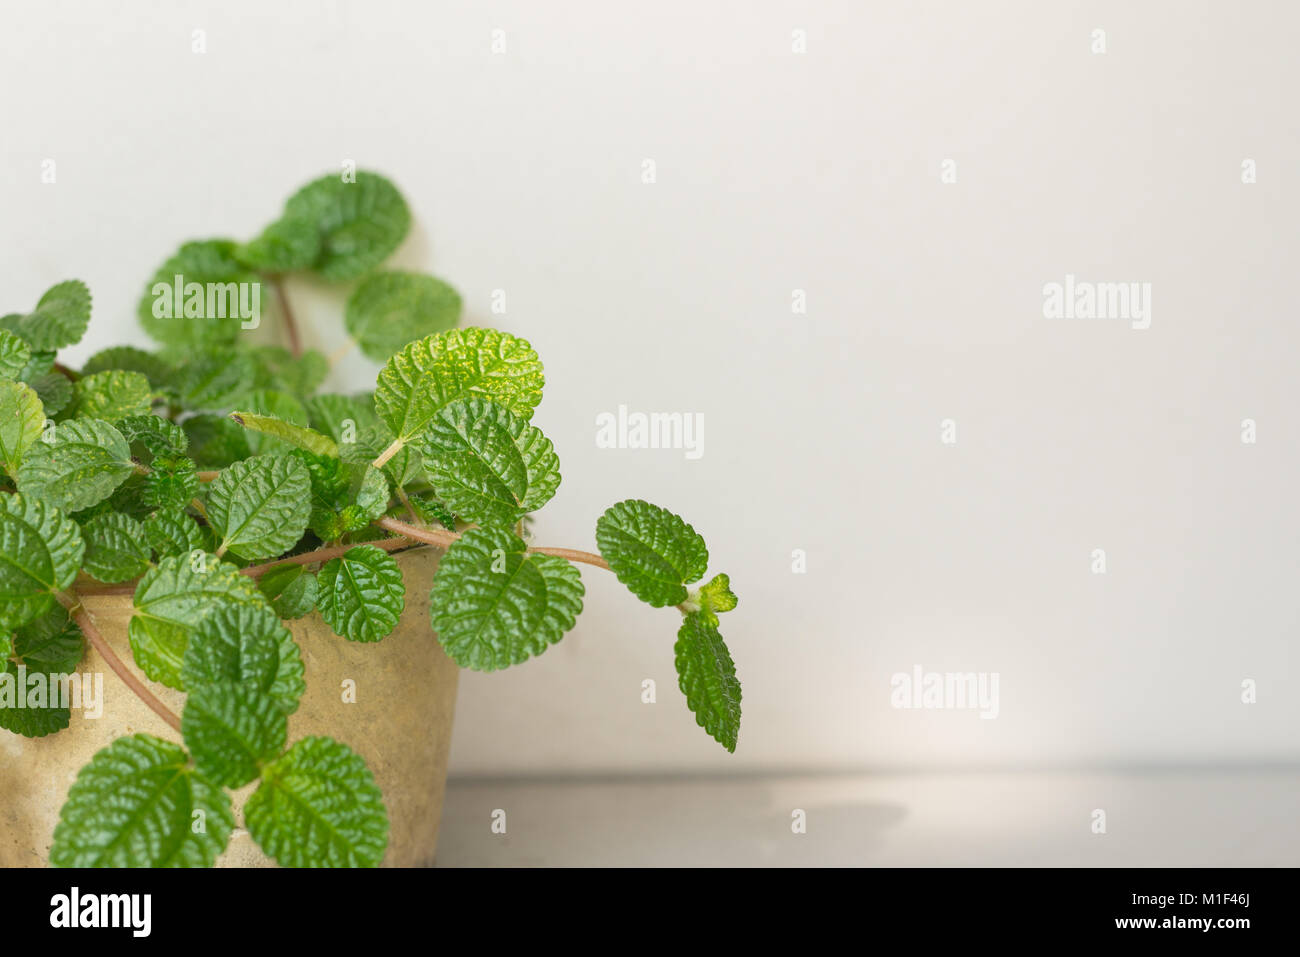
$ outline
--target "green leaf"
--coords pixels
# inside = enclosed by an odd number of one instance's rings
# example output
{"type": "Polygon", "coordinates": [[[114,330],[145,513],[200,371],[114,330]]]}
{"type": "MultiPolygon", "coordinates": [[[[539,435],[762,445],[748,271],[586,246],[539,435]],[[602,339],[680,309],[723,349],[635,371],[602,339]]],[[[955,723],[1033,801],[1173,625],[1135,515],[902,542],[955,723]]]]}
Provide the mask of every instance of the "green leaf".
{"type": "Polygon", "coordinates": [[[430,482],[439,498],[454,513],[466,521],[484,524],[513,525],[523,515],[541,507],[553,497],[560,483],[559,462],[551,443],[540,430],[495,403],[476,397],[449,404],[438,412],[423,435],[416,442],[430,482]]]}
{"type": "Polygon", "coordinates": [[[72,512],[93,506],[107,498],[135,469],[127,442],[120,432],[107,422],[94,419],[77,419],[60,423],[47,433],[49,440],[43,439],[29,447],[18,470],[17,485],[23,494],[40,498],[65,511],[72,512]]]}
{"type": "Polygon", "coordinates": [[[327,434],[341,445],[356,441],[359,431],[378,422],[371,399],[337,394],[320,394],[310,398],[305,403],[308,413],[310,426],[318,431],[327,434]]]}
{"type": "Polygon", "coordinates": [[[16,334],[0,328],[0,378],[12,380],[19,378],[32,360],[32,353],[30,348],[22,338],[16,334]]]}
{"type": "Polygon", "coordinates": [[[741,686],[736,676],[734,663],[718,630],[695,612],[685,616],[674,647],[676,668],[679,678],[679,685],[699,725],[731,752],[735,751],[741,716],[741,686]]]}
{"type": "Polygon", "coordinates": [[[141,499],[147,508],[182,509],[196,497],[201,485],[194,462],[183,455],[158,455],[152,461],[149,474],[145,477],[141,499]]]}
{"type": "Polygon", "coordinates": [[[178,509],[161,509],[144,520],[143,529],[145,539],[151,549],[161,556],[188,556],[195,551],[209,552],[215,547],[209,530],[200,526],[191,516],[178,509]]]}
{"type": "Polygon", "coordinates": [[[0,499],[0,631],[8,632],[48,612],[55,601],[53,593],[69,588],[80,567],[85,547],[77,524],[50,504],[24,495],[2,495],[0,499]]]}
{"type": "MultiPolygon", "coordinates": [[[[241,329],[239,284],[256,284],[260,296],[260,281],[257,274],[240,263],[235,257],[236,244],[229,240],[189,241],[159,267],[146,286],[138,306],[138,317],[145,331],[158,342],[182,348],[191,354],[204,353],[216,346],[233,344],[241,329]],[[177,276],[181,281],[180,297],[176,296],[177,276]]],[[[253,295],[250,285],[243,298],[253,295]]]]}
{"type": "MultiPolygon", "coordinates": [[[[297,356],[284,347],[268,345],[258,345],[245,348],[244,353],[253,361],[254,371],[253,383],[255,388],[272,390],[292,396],[306,397],[317,389],[329,373],[329,360],[317,350],[307,349],[297,356]]],[[[259,408],[253,411],[281,414],[276,408],[259,408]]],[[[305,417],[299,424],[306,424],[305,417]]],[[[292,421],[300,421],[295,416],[292,421]]]]}
{"type": "Polygon", "coordinates": [[[350,867],[379,865],[388,843],[389,825],[382,797],[364,760],[348,747],[327,737],[307,737],[296,742],[285,755],[263,770],[263,782],[246,803],[245,818],[252,837],[264,851],[285,867],[350,867]]]}
{"type": "Polygon", "coordinates": [[[405,588],[400,570],[393,558],[381,549],[371,545],[361,545],[351,549],[340,558],[332,559],[324,564],[318,574],[318,606],[324,620],[336,634],[353,641],[370,642],[379,641],[393,630],[404,607],[405,588]]]}
{"type": "Polygon", "coordinates": [[[228,410],[234,401],[243,397],[252,386],[255,371],[253,361],[248,354],[241,352],[222,351],[210,354],[201,355],[181,367],[177,373],[177,398],[181,406],[189,411],[210,410],[228,410]]]}
{"type": "Polygon", "coordinates": [[[0,380],[0,464],[11,477],[16,475],[24,455],[39,438],[44,427],[45,415],[41,402],[35,391],[23,383],[0,380]]]}
{"type": "Polygon", "coordinates": [[[309,221],[316,226],[320,239],[320,248],[310,267],[324,278],[337,281],[357,278],[387,258],[400,244],[409,229],[410,215],[406,202],[393,184],[382,176],[368,172],[356,172],[355,182],[344,182],[340,175],[326,175],[304,186],[286,204],[284,219],[309,221]]]}
{"type": "Polygon", "coordinates": [[[306,464],[311,474],[312,503],[309,527],[323,541],[333,541],[350,532],[359,530],[385,513],[390,497],[388,482],[383,473],[367,464],[363,465],[344,463],[337,459],[295,451],[295,456],[306,464]]]}
{"type": "Polygon", "coordinates": [[[131,475],[104,501],[88,510],[84,510],[74,513],[73,517],[80,521],[104,512],[117,511],[142,521],[151,513],[151,509],[144,504],[143,500],[146,481],[145,477],[137,472],[131,475]]]}
{"type": "Polygon", "coordinates": [[[707,569],[708,551],[703,538],[688,524],[674,513],[641,500],[627,500],[609,507],[597,522],[596,537],[600,553],[609,563],[617,578],[642,600],[656,608],[683,603],[689,596],[684,585],[699,580],[707,569]]]}
{"type": "Polygon", "coordinates": [[[427,496],[412,495],[407,498],[421,520],[426,523],[437,522],[450,531],[456,531],[456,520],[454,514],[439,501],[427,496]]]}
{"type": "Polygon", "coordinates": [[[238,788],[257,777],[262,764],[276,757],[282,749],[287,738],[287,721],[284,713],[270,697],[247,685],[213,684],[197,687],[188,693],[182,717],[182,735],[199,772],[214,782],[227,787],[238,788]]]}
{"type": "Polygon", "coordinates": [[[46,416],[52,418],[58,416],[69,405],[73,397],[73,385],[67,377],[57,372],[50,372],[30,380],[29,383],[38,396],[44,408],[46,416]]]}
{"type": "Polygon", "coordinates": [[[0,322],[0,327],[21,337],[33,352],[54,351],[80,341],[86,330],[91,312],[91,295],[85,284],[78,280],[69,280],[51,287],[41,298],[31,314],[6,316],[0,322]]]}
{"type": "Polygon", "coordinates": [[[57,867],[136,867],[211,866],[226,846],[235,823],[227,794],[188,767],[189,758],[182,748],[149,735],[139,734],[118,739],[101,751],[80,772],[61,811],[50,854],[51,864],[57,867]]]}
{"type": "Polygon", "coordinates": [[[184,653],[194,630],[204,618],[227,606],[264,603],[254,581],[211,555],[198,553],[164,557],[142,577],[135,591],[134,602],[135,612],[129,622],[128,633],[136,663],[149,678],[174,688],[183,689],[181,670],[184,653]]]}
{"type": "MultiPolygon", "coordinates": [[[[267,389],[259,389],[239,398],[236,406],[247,412],[301,427],[307,427],[307,414],[303,404],[289,394],[267,389]]],[[[251,451],[254,455],[272,452],[287,452],[292,446],[287,441],[273,434],[254,430],[246,437],[251,451]]]]}
{"type": "Polygon", "coordinates": [[[152,389],[148,379],[141,373],[111,370],[90,374],[75,383],[71,414],[78,417],[99,419],[112,422],[130,416],[143,416],[150,411],[152,404],[152,389]]]}
{"type": "Polygon", "coordinates": [[[16,378],[21,381],[31,384],[37,379],[52,372],[55,363],[56,353],[52,351],[33,351],[31,360],[16,378]]]}
{"type": "Polygon", "coordinates": [[[245,685],[259,694],[268,696],[284,714],[293,714],[305,689],[303,664],[298,646],[275,612],[263,604],[238,604],[219,608],[202,619],[193,631],[182,660],[181,677],[186,687],[192,689],[215,684],[245,685]]]}
{"type": "Polygon", "coordinates": [[[564,558],[527,552],[523,541],[502,528],[475,528],[464,533],[449,549],[437,570],[430,598],[431,624],[445,650],[459,666],[487,672],[520,663],[558,642],[573,625],[582,608],[584,590],[578,570],[564,558]]]}
{"type": "Polygon", "coordinates": [[[317,455],[334,457],[338,456],[338,448],[333,439],[305,426],[297,425],[274,416],[244,411],[235,411],[230,414],[230,418],[238,424],[253,432],[270,436],[294,447],[302,449],[317,455]]]}
{"type": "Polygon", "coordinates": [[[734,609],[738,603],[738,598],[730,589],[729,575],[720,573],[688,597],[688,606],[693,605],[703,621],[716,627],[718,623],[717,615],[734,609]]]}
{"type": "Polygon", "coordinates": [[[161,357],[155,354],[133,346],[115,346],[97,352],[86,362],[82,369],[82,376],[89,376],[99,372],[115,370],[140,373],[146,377],[153,388],[157,390],[168,388],[172,383],[176,370],[161,357]]]}
{"type": "MultiPolygon", "coordinates": [[[[343,460],[351,464],[365,465],[373,461],[393,443],[393,435],[383,423],[374,422],[355,434],[353,443],[340,443],[340,453],[343,460]]],[[[421,456],[411,445],[404,445],[383,464],[382,469],[397,488],[411,483],[426,481],[421,456]]]]}
{"type": "Polygon", "coordinates": [[[84,639],[79,629],[69,618],[62,606],[54,605],[45,615],[19,629],[7,653],[3,646],[9,642],[8,635],[0,640],[0,728],[28,737],[40,737],[65,729],[70,721],[70,711],[62,697],[62,678],[73,673],[84,655],[84,639]],[[20,708],[18,695],[26,689],[20,708]]]}
{"type": "Polygon", "coordinates": [[[106,583],[122,582],[142,575],[148,568],[151,555],[142,525],[134,519],[119,513],[109,513],[94,516],[82,527],[82,535],[85,542],[84,570],[93,578],[106,583]]]}
{"type": "Polygon", "coordinates": [[[257,238],[237,248],[234,253],[240,262],[257,271],[274,275],[307,269],[315,262],[321,251],[322,239],[320,231],[312,220],[286,217],[270,224],[257,238]]]}
{"type": "Polygon", "coordinates": [[[368,357],[382,362],[414,340],[451,329],[459,322],[463,301],[455,289],[441,280],[425,274],[393,271],[375,274],[362,281],[353,292],[346,306],[345,325],[348,333],[368,357]]]}
{"type": "Polygon", "coordinates": [[[117,428],[131,445],[141,445],[154,456],[179,455],[185,453],[188,447],[188,440],[183,429],[174,423],[157,415],[147,414],[127,417],[117,423],[117,428]]]}
{"type": "Polygon", "coordinates": [[[238,462],[223,470],[210,487],[207,505],[210,523],[219,538],[218,556],[228,550],[245,559],[254,560],[278,556],[298,542],[307,526],[311,508],[311,482],[308,468],[294,456],[263,455],[238,462]]]}
{"type": "Polygon", "coordinates": [[[474,396],[485,397],[527,421],[541,398],[544,379],[541,362],[527,341],[490,329],[472,327],[453,330],[413,342],[391,357],[379,375],[374,398],[375,410],[396,438],[405,443],[422,434],[439,410],[457,400],[474,396]]]}
{"type": "Polygon", "coordinates": [[[247,458],[252,454],[247,438],[247,431],[227,417],[206,414],[200,414],[187,419],[181,424],[189,444],[191,456],[202,469],[220,469],[247,458]]]}
{"type": "Polygon", "coordinates": [[[85,652],[85,639],[80,629],[61,605],[55,604],[44,615],[16,630],[14,638],[12,654],[30,669],[38,669],[47,674],[72,674],[81,662],[85,652]]]}
{"type": "Polygon", "coordinates": [[[273,567],[259,577],[258,582],[259,588],[270,603],[276,614],[282,619],[292,619],[301,618],[315,609],[318,595],[318,585],[316,576],[306,571],[304,565],[291,563],[273,567]]]}

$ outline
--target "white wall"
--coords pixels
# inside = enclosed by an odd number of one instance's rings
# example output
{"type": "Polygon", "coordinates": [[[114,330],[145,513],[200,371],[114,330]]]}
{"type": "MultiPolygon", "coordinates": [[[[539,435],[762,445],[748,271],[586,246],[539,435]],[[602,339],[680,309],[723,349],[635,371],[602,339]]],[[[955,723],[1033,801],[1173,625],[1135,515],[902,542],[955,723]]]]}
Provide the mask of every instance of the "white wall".
{"type": "MultiPolygon", "coordinates": [[[[254,233],[298,184],[349,159],[391,175],[410,199],[418,225],[397,260],[442,274],[465,293],[469,318],[527,336],[546,360],[549,384],[536,421],[557,444],[566,479],[538,525],[544,542],[592,548],[594,519],[610,502],[637,495],[679,510],[704,534],[742,599],[723,624],[744,681],[745,717],[738,754],[729,757],[694,726],[673,685],[674,612],[647,610],[610,577],[586,568],[587,612],[562,646],[508,674],[464,676],[453,762],[458,773],[624,769],[978,765],[1295,760],[1300,754],[1297,636],[1297,414],[1295,269],[1299,204],[1294,3],[665,3],[5,2],[0,41],[0,311],[26,308],[54,280],[84,277],[96,295],[93,328],[73,359],[120,339],[143,342],[132,313],[145,278],[182,239],[254,233]],[[1000,717],[891,709],[889,676],[914,667],[1000,673],[1000,717]],[[1065,278],[1152,282],[1152,326],[1043,319],[1042,285],[1065,278]],[[618,407],[705,414],[705,453],[596,449],[594,417],[618,407]],[[1239,703],[1242,678],[1259,681],[1259,704],[1239,703]],[[492,289],[507,290],[508,315],[489,315],[492,289]],[[58,184],[39,184],[42,159],[57,159],[58,184]],[[644,677],[658,680],[659,704],[640,704],[644,677]],[[807,289],[808,315],[791,315],[792,289],[807,289]],[[940,444],[941,419],[957,421],[957,445],[940,444]],[[1239,441],[1244,417],[1258,421],[1258,444],[1239,441]],[[1092,29],[1106,29],[1108,53],[1089,53],[1092,29]],[[1108,574],[1090,573],[1092,549],[1106,549],[1108,574]],[[808,574],[790,574],[794,548],[807,550],[808,574]],[[190,53],[191,30],[207,30],[207,54],[190,53]],[[1258,161],[1258,184],[1239,181],[1245,157],[1258,161]],[[944,158],[957,160],[957,184],[939,182],[944,158]],[[807,54],[791,54],[793,29],[807,30],[807,54]],[[505,30],[508,53],[490,53],[492,29],[505,30]],[[658,183],[641,184],[643,159],[657,162],[658,183]]],[[[342,292],[303,283],[291,289],[321,345],[337,345],[342,292]]],[[[361,388],[376,369],[354,355],[335,384],[361,388]]]]}

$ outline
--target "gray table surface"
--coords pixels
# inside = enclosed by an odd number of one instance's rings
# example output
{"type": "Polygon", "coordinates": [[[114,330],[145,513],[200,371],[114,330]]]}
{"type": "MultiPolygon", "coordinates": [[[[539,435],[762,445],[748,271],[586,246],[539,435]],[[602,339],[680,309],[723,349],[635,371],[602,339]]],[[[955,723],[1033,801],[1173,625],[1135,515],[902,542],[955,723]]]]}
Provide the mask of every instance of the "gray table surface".
{"type": "Polygon", "coordinates": [[[438,853],[438,866],[1247,866],[1300,866],[1300,834],[1295,815],[1300,803],[1300,769],[1198,769],[1200,770],[798,775],[710,778],[641,777],[535,780],[454,779],[449,782],[438,853]],[[795,810],[806,812],[806,834],[792,831],[795,810]],[[1105,811],[1105,834],[1093,832],[1094,810],[1105,811]],[[503,810],[505,833],[494,833],[493,822],[502,820],[503,810]]]}

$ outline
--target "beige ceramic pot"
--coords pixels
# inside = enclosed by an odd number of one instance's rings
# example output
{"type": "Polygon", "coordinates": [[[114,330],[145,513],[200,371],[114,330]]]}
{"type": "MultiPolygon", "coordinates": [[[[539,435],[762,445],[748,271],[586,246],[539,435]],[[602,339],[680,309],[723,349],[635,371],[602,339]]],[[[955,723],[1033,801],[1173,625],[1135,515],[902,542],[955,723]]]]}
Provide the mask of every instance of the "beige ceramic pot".
{"type": "MultiPolygon", "coordinates": [[[[308,735],[327,735],[343,741],[366,759],[384,796],[392,828],[384,866],[425,866],[433,864],[444,791],[457,685],[458,668],[443,652],[428,622],[428,593],[441,551],[419,548],[395,555],[407,585],[405,609],[394,631],[377,644],[352,643],[334,635],[316,613],[287,624],[299,646],[305,667],[306,693],[289,723],[289,742],[308,735]],[[355,703],[344,703],[344,688],[347,681],[355,682],[355,703]]],[[[59,811],[78,772],[95,753],[122,735],[145,732],[173,742],[180,737],[126,688],[92,647],[78,671],[103,674],[103,715],[90,720],[74,709],[68,729],[43,738],[27,739],[0,729],[0,867],[46,866],[59,811]]],[[[84,603],[121,659],[132,663],[126,628],[132,611],[130,596],[88,596],[84,603]]],[[[239,825],[217,866],[274,866],[239,825]]],[[[178,715],[183,710],[184,694],[146,682],[162,701],[178,715]]],[[[234,793],[236,823],[242,826],[242,806],[256,784],[234,793]]]]}

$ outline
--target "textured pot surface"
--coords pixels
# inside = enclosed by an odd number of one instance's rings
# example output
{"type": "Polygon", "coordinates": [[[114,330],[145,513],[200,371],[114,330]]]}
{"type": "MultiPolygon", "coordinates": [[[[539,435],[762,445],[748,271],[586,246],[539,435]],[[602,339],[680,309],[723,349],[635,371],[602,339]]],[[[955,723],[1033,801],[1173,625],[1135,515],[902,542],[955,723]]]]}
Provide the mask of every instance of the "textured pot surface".
{"type": "MultiPolygon", "coordinates": [[[[377,644],[354,643],[335,636],[316,613],[287,623],[300,649],[305,667],[306,692],[296,713],[289,719],[289,743],[308,735],[329,735],[347,744],[363,757],[374,774],[388,810],[391,830],[384,866],[425,866],[433,863],[443,798],[457,686],[457,668],[441,649],[428,620],[428,594],[440,551],[424,547],[395,555],[407,587],[405,609],[394,631],[377,644]],[[355,703],[345,703],[345,692],[354,686],[355,703]]],[[[0,866],[46,866],[59,811],[79,770],[101,749],[122,735],[145,732],[170,741],[179,741],[179,736],[124,686],[92,647],[77,671],[103,674],[102,717],[90,719],[74,709],[69,728],[44,738],[28,739],[0,729],[0,866]]],[[[86,606],[118,655],[134,669],[126,630],[132,608],[130,596],[99,596],[86,599],[86,606]]],[[[274,866],[242,828],[242,806],[256,783],[232,794],[237,827],[217,866],[274,866]]],[[[184,694],[149,682],[160,699],[178,715],[183,710],[184,694]]]]}

